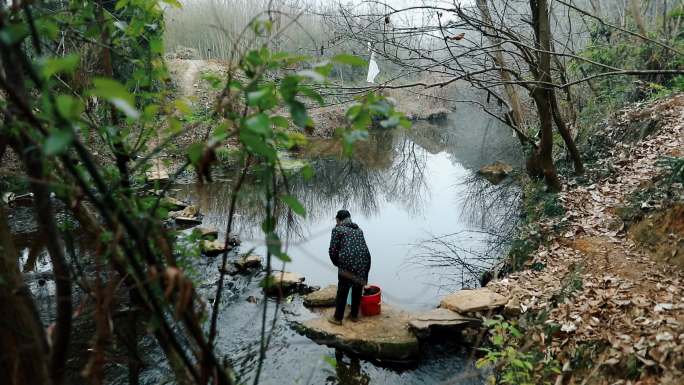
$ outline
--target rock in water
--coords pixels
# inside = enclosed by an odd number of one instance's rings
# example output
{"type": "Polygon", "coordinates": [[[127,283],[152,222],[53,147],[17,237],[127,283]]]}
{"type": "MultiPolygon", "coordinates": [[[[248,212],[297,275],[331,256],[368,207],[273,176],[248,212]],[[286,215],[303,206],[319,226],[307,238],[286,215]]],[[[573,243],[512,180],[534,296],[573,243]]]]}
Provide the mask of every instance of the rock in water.
{"type": "Polygon", "coordinates": [[[264,289],[268,295],[277,295],[281,293],[285,295],[291,292],[300,290],[304,285],[303,283],[305,279],[304,277],[296,273],[286,272],[273,272],[270,277],[267,284],[264,289]]]}
{"type": "Polygon", "coordinates": [[[498,184],[508,175],[513,171],[513,167],[511,165],[498,161],[492,164],[484,166],[479,169],[478,173],[494,184],[498,184]]]}
{"type": "Polygon", "coordinates": [[[216,240],[218,236],[218,232],[217,230],[204,227],[199,227],[195,230],[199,232],[199,234],[201,239],[206,240],[216,240]]]}
{"type": "Polygon", "coordinates": [[[245,271],[251,269],[260,267],[262,263],[261,257],[257,255],[244,255],[236,261],[234,263],[236,267],[239,271],[245,271]]]}
{"type": "Polygon", "coordinates": [[[417,314],[412,317],[409,322],[409,329],[419,338],[427,338],[434,332],[438,332],[449,331],[447,332],[459,331],[466,327],[481,323],[479,319],[467,317],[450,310],[442,308],[437,308],[421,314],[417,314]]]}
{"type": "Polygon", "coordinates": [[[180,211],[185,209],[188,205],[181,201],[175,198],[167,196],[161,198],[160,205],[170,211],[180,211]]]}
{"type": "Polygon", "coordinates": [[[439,306],[463,314],[476,312],[486,310],[492,310],[503,306],[508,302],[507,298],[492,291],[486,288],[482,288],[471,290],[460,290],[443,298],[439,306]]]}
{"type": "Polygon", "coordinates": [[[337,285],[330,285],[320,290],[315,291],[305,296],[303,300],[303,304],[308,307],[327,307],[334,306],[336,298],[337,290],[337,285]]]}
{"type": "Polygon", "coordinates": [[[321,317],[301,322],[295,322],[294,325],[296,330],[318,343],[337,348],[365,357],[382,361],[402,363],[414,361],[419,357],[419,343],[417,337],[409,331],[408,324],[410,314],[383,303],[382,313],[376,316],[368,317],[361,317],[357,323],[345,320],[342,326],[332,324],[327,320],[334,312],[334,308],[328,308],[318,311],[321,317]]]}
{"type": "Polygon", "coordinates": [[[203,253],[209,256],[214,256],[223,252],[230,249],[230,247],[226,248],[225,246],[225,242],[217,240],[213,241],[207,240],[202,240],[200,243],[200,248],[203,253]]]}

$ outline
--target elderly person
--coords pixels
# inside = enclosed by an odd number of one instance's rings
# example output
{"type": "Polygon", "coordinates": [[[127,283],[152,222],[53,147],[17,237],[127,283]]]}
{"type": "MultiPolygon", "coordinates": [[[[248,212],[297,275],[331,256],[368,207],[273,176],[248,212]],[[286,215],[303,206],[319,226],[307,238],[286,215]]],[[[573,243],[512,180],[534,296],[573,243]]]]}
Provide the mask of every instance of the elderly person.
{"type": "Polygon", "coordinates": [[[358,320],[359,307],[363,288],[367,281],[371,263],[371,256],[365,241],[363,232],[358,225],[352,222],[350,213],[346,210],[339,210],[336,216],[336,225],[332,230],[329,254],[332,263],[338,267],[338,283],[335,315],[328,321],[341,326],[346,306],[347,298],[350,288],[352,293],[350,320],[354,322],[358,320]]]}

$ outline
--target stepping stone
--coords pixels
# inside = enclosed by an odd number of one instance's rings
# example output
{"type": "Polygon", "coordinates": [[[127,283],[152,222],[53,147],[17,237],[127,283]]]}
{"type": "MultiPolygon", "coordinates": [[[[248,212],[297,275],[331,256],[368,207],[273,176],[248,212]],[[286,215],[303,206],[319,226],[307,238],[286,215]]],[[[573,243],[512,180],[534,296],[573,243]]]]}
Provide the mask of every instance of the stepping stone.
{"type": "Polygon", "coordinates": [[[421,314],[417,314],[412,317],[409,322],[409,329],[420,339],[429,337],[433,332],[442,331],[459,331],[466,327],[478,324],[482,321],[476,318],[467,317],[450,310],[442,308],[437,308],[421,314]]]}
{"type": "Polygon", "coordinates": [[[472,290],[460,290],[443,298],[440,304],[440,308],[445,308],[460,313],[471,313],[486,310],[492,310],[503,306],[508,302],[507,298],[492,291],[486,288],[481,288],[472,290]]]}
{"type": "Polygon", "coordinates": [[[495,162],[495,163],[481,167],[478,172],[481,175],[491,182],[493,184],[498,184],[507,176],[513,171],[513,167],[510,165],[499,161],[495,162]]]}
{"type": "Polygon", "coordinates": [[[400,363],[414,362],[419,356],[419,342],[417,338],[408,328],[408,322],[411,317],[409,313],[384,303],[380,315],[369,317],[360,317],[359,321],[355,323],[347,320],[341,326],[332,324],[327,319],[334,314],[334,308],[320,308],[317,312],[321,317],[299,322],[293,322],[294,329],[318,343],[340,349],[364,357],[381,361],[400,363]]]}
{"type": "Polygon", "coordinates": [[[187,217],[179,216],[174,218],[175,223],[179,226],[184,227],[182,228],[187,228],[199,225],[202,223],[202,220],[198,218],[194,217],[187,217]]]}
{"type": "Polygon", "coordinates": [[[185,209],[188,205],[185,203],[175,198],[167,196],[166,196],[161,199],[160,203],[162,207],[164,207],[170,211],[180,211],[185,209]]]}
{"type": "Polygon", "coordinates": [[[335,306],[335,303],[337,291],[337,285],[329,285],[329,286],[306,295],[303,300],[303,304],[308,307],[328,307],[335,306]]]}
{"type": "Polygon", "coordinates": [[[204,227],[199,227],[194,230],[194,231],[198,231],[201,239],[204,240],[212,240],[210,241],[216,240],[218,236],[218,232],[217,230],[204,227]]]}
{"type": "Polygon", "coordinates": [[[224,252],[231,249],[231,247],[225,248],[225,242],[217,240],[212,241],[208,240],[202,240],[200,243],[200,248],[203,253],[209,256],[214,256],[224,252]]]}
{"type": "Polygon", "coordinates": [[[187,205],[184,209],[176,211],[170,211],[169,213],[169,217],[172,218],[182,217],[187,218],[193,218],[198,216],[199,214],[199,210],[197,206],[191,205],[187,205]]]}
{"type": "Polygon", "coordinates": [[[281,293],[284,295],[296,290],[301,290],[304,286],[303,281],[304,283],[305,278],[297,273],[287,272],[273,272],[271,275],[269,280],[270,284],[263,288],[269,295],[277,295],[281,293]]]}
{"type": "Polygon", "coordinates": [[[260,267],[262,263],[261,257],[257,255],[244,255],[236,261],[234,263],[237,269],[241,271],[245,271],[251,269],[260,267]]]}

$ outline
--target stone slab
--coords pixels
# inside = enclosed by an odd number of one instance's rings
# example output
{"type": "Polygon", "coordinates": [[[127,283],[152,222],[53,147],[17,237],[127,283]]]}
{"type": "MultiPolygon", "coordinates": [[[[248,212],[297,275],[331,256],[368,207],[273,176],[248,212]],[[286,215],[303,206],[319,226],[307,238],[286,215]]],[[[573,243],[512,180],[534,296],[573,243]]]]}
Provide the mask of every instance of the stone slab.
{"type": "Polygon", "coordinates": [[[508,302],[507,298],[486,288],[481,288],[472,290],[461,290],[446,296],[442,300],[440,304],[440,308],[445,308],[463,314],[487,310],[492,310],[503,306],[508,302]]]}
{"type": "Polygon", "coordinates": [[[303,283],[305,278],[299,274],[290,272],[272,272],[270,279],[271,284],[264,288],[267,293],[271,295],[286,294],[287,294],[293,291],[300,290],[304,285],[303,283]]]}
{"type": "Polygon", "coordinates": [[[409,322],[409,329],[419,338],[427,338],[436,331],[447,331],[452,332],[459,331],[466,327],[479,324],[480,320],[476,318],[467,317],[453,311],[443,308],[438,308],[426,312],[413,315],[409,322]]]}
{"type": "Polygon", "coordinates": [[[329,286],[306,295],[303,300],[303,304],[308,307],[330,307],[335,305],[336,296],[337,292],[337,285],[329,285],[329,286]]]}
{"type": "Polygon", "coordinates": [[[216,240],[218,236],[218,232],[217,230],[205,227],[199,227],[195,229],[198,231],[201,238],[201,239],[206,240],[216,240]]]}
{"type": "Polygon", "coordinates": [[[334,312],[334,308],[318,308],[317,313],[320,317],[301,322],[295,322],[295,329],[315,342],[343,350],[361,356],[381,361],[394,362],[410,362],[418,359],[420,354],[418,338],[408,329],[408,324],[411,314],[387,304],[382,304],[382,314],[376,316],[368,317],[361,316],[358,322],[344,321],[343,325],[334,325],[327,320],[334,312]]]}
{"type": "Polygon", "coordinates": [[[201,240],[200,243],[200,248],[203,253],[210,256],[214,256],[219,254],[227,250],[230,250],[230,246],[226,249],[224,241],[216,240],[212,241],[208,240],[201,240]]]}
{"type": "Polygon", "coordinates": [[[478,172],[481,175],[494,184],[498,184],[508,175],[513,171],[513,167],[510,165],[499,161],[495,162],[495,163],[481,167],[478,172]]]}
{"type": "Polygon", "coordinates": [[[257,255],[244,255],[234,262],[234,264],[238,270],[243,271],[250,269],[259,268],[262,263],[262,258],[257,255]]]}

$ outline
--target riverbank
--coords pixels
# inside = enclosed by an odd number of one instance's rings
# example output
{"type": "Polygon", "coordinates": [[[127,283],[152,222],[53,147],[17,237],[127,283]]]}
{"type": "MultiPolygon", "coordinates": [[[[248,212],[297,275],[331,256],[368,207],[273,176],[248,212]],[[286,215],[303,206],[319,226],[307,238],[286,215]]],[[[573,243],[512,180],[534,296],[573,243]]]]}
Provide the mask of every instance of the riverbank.
{"type": "MultiPolygon", "coordinates": [[[[623,109],[601,127],[587,147],[595,153],[584,155],[589,160],[586,175],[565,180],[562,192],[556,195],[539,192],[539,187],[529,183],[526,189],[525,210],[528,214],[519,237],[514,243],[507,263],[517,271],[490,282],[486,287],[512,298],[503,311],[523,333],[522,338],[504,330],[501,349],[511,345],[530,363],[520,368],[504,357],[497,362],[500,375],[524,372],[536,381],[551,381],[557,383],[597,383],[678,384],[684,374],[684,277],[681,269],[684,243],[684,192],[681,174],[673,175],[673,159],[684,157],[684,95],[680,94],[659,101],[634,104],[623,109]]],[[[501,335],[503,328],[496,322],[494,334],[501,335]]]]}

